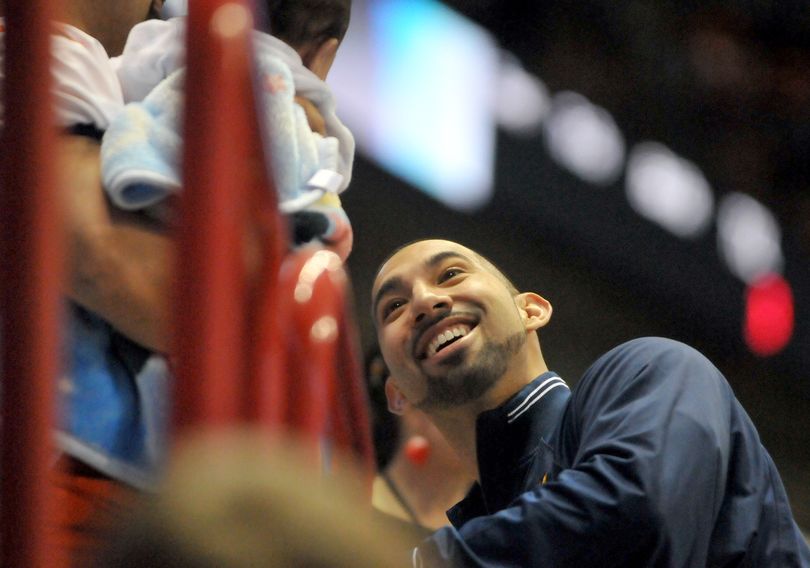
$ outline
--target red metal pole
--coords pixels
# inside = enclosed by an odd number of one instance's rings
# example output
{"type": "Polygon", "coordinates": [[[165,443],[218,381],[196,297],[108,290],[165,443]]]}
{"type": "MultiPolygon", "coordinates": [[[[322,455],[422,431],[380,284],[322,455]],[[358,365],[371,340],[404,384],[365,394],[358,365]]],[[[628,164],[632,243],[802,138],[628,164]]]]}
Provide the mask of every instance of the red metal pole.
{"type": "Polygon", "coordinates": [[[353,333],[345,305],[347,280],[334,253],[301,251],[280,262],[288,244],[283,219],[277,214],[277,201],[264,161],[250,68],[249,30],[252,24],[244,3],[201,0],[191,6],[188,41],[184,170],[186,174],[179,239],[179,265],[175,343],[178,362],[175,393],[175,424],[180,430],[198,425],[216,426],[238,421],[257,421],[271,427],[292,427],[315,438],[331,435],[341,448],[358,452],[363,464],[373,464],[369,425],[353,333]],[[262,256],[256,285],[246,286],[242,243],[246,224],[256,229],[262,256]]]}
{"type": "Polygon", "coordinates": [[[0,203],[0,261],[2,265],[0,317],[3,321],[0,328],[2,393],[2,472],[0,562],[3,566],[26,567],[52,566],[44,531],[48,514],[48,465],[52,458],[53,388],[58,373],[60,296],[62,236],[54,169],[55,132],[50,97],[50,23],[52,8],[51,0],[31,0],[23,2],[6,2],[4,106],[5,125],[2,137],[2,181],[0,203]]]}
{"type": "Polygon", "coordinates": [[[365,481],[370,493],[376,469],[376,463],[371,429],[369,401],[360,353],[358,333],[354,320],[354,312],[349,280],[345,271],[333,275],[333,279],[340,286],[342,303],[340,311],[338,336],[339,340],[335,352],[336,384],[334,389],[335,395],[331,401],[332,433],[337,445],[354,454],[366,476],[365,481]]]}
{"type": "Polygon", "coordinates": [[[248,159],[255,122],[252,100],[249,45],[252,17],[244,3],[218,0],[197,0],[190,3],[187,56],[184,170],[185,174],[178,242],[178,277],[176,298],[175,345],[178,362],[174,397],[175,425],[180,429],[203,424],[215,426],[234,422],[239,417],[245,364],[245,292],[244,226],[251,173],[248,159]]]}
{"type": "Polygon", "coordinates": [[[257,418],[272,426],[285,426],[304,434],[314,442],[326,438],[341,451],[355,455],[365,472],[369,488],[373,477],[374,462],[368,413],[368,403],[358,353],[356,333],[347,301],[348,279],[337,256],[330,252],[309,249],[294,252],[285,260],[278,282],[278,312],[263,314],[278,327],[263,326],[259,348],[263,350],[259,368],[266,371],[257,383],[257,418]],[[280,326],[284,333],[276,332],[280,326]]]}

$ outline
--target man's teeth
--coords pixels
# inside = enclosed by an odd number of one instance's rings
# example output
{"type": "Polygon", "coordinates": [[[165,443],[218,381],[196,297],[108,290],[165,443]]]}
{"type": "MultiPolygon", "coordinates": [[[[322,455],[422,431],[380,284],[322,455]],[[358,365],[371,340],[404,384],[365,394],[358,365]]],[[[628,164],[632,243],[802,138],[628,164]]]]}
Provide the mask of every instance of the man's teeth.
{"type": "Polygon", "coordinates": [[[429,343],[426,354],[429,357],[435,355],[436,353],[442,346],[456,338],[465,336],[470,330],[469,326],[459,325],[449,329],[439,334],[429,343]]]}

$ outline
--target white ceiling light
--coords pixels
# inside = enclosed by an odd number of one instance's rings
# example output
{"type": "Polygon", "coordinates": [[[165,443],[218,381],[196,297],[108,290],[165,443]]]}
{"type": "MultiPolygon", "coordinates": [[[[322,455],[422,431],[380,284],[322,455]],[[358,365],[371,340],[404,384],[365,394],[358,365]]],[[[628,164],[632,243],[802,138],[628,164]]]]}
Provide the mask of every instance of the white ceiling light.
{"type": "Polygon", "coordinates": [[[781,230],[775,217],[767,208],[750,196],[735,192],[724,197],[720,202],[717,219],[718,235],[718,245],[721,255],[732,272],[744,281],[749,284],[765,274],[773,272],[777,273],[781,272],[784,261],[781,249],[781,230]]]}
{"type": "Polygon", "coordinates": [[[714,198],[709,184],[698,167],[691,162],[678,156],[662,144],[654,142],[644,142],[635,146],[631,152],[628,161],[626,179],[626,192],[630,205],[642,216],[660,225],[672,233],[683,238],[695,237],[703,234],[710,224],[714,210],[714,198]]]}
{"type": "Polygon", "coordinates": [[[496,131],[493,106],[501,55],[493,37],[481,27],[435,0],[389,0],[385,2],[355,0],[351,26],[328,77],[339,103],[338,114],[353,132],[359,149],[391,172],[449,206],[464,211],[476,210],[488,202],[493,192],[496,131]]]}
{"type": "Polygon", "coordinates": [[[521,135],[532,135],[538,132],[551,107],[551,101],[547,87],[539,78],[525,70],[518,59],[508,51],[503,51],[497,80],[494,113],[498,124],[506,130],[521,135]]]}
{"type": "Polygon", "coordinates": [[[551,111],[544,124],[545,139],[551,156],[561,165],[576,175],[589,182],[602,185],[612,183],[620,175],[625,153],[625,145],[623,137],[611,115],[604,109],[593,104],[580,94],[569,92],[561,92],[553,97],[551,111]]]}

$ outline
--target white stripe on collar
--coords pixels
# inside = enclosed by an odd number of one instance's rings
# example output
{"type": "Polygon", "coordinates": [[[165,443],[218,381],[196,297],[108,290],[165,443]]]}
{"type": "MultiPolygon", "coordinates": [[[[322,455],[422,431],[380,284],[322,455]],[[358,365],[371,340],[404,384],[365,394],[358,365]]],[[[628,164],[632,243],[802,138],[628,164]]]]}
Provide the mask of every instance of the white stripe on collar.
{"type": "Polygon", "coordinates": [[[507,423],[511,423],[530,408],[551,390],[560,386],[568,388],[567,384],[559,377],[555,376],[545,380],[527,395],[523,402],[506,415],[508,418],[507,423]]]}

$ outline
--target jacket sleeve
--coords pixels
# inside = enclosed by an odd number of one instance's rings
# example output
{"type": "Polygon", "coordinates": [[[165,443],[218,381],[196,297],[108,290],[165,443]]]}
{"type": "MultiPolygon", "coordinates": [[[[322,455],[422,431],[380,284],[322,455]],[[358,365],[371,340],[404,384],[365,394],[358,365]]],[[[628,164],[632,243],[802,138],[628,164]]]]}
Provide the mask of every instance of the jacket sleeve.
{"type": "Polygon", "coordinates": [[[575,390],[556,443],[562,467],[554,479],[519,496],[506,510],[471,520],[458,529],[450,527],[438,531],[416,551],[415,566],[551,566],[705,565],[713,525],[722,500],[730,448],[729,416],[732,397],[729,386],[716,368],[698,352],[672,340],[648,338],[627,343],[606,354],[589,369],[575,390]]]}

